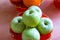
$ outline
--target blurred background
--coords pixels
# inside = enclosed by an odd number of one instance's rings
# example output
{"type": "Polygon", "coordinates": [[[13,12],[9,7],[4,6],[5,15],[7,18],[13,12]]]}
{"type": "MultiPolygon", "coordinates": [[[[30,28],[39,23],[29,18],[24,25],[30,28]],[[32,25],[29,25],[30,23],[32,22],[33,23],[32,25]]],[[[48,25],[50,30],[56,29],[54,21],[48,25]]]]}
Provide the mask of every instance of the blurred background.
{"type": "MultiPolygon", "coordinates": [[[[15,6],[12,4],[11,4],[9,0],[0,0],[0,40],[11,40],[9,32],[9,24],[13,17],[15,17],[17,14],[15,6]]],[[[52,20],[54,24],[54,28],[53,33],[51,39],[52,40],[60,40],[60,30],[59,32],[60,28],[60,10],[55,7],[54,4],[54,0],[44,0],[42,4],[41,3],[40,7],[42,10],[42,12],[49,16],[52,20]]]]}

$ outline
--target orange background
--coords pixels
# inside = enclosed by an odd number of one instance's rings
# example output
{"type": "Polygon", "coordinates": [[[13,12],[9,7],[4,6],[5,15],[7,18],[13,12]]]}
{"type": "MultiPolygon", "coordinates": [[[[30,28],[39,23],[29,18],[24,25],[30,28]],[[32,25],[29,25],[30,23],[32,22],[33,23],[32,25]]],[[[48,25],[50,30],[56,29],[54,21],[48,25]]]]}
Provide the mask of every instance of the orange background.
{"type": "MultiPolygon", "coordinates": [[[[15,11],[16,7],[15,9],[14,5],[11,4],[9,0],[0,0],[0,40],[11,40],[9,30],[9,24],[13,17],[15,17],[17,14],[16,9],[15,11]]],[[[60,40],[60,10],[55,7],[53,3],[54,0],[44,0],[44,1],[40,6],[40,7],[45,14],[49,16],[52,20],[54,24],[54,29],[52,35],[51,40],[60,40]]]]}

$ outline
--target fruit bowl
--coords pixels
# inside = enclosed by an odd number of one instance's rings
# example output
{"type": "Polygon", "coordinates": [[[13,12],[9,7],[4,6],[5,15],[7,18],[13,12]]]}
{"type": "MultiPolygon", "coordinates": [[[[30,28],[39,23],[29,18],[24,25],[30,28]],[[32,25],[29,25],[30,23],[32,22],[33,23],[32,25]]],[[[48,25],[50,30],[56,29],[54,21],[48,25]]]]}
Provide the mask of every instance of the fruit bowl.
{"type": "MultiPolygon", "coordinates": [[[[13,40],[22,40],[22,34],[20,34],[13,32],[11,28],[10,29],[10,34],[12,35],[10,35],[12,39],[13,40]]],[[[40,34],[40,40],[50,40],[51,34],[53,32],[49,32],[51,33],[44,35],[40,34]]],[[[43,13],[42,17],[49,17],[43,13]]],[[[18,13],[17,16],[22,16],[22,14],[20,13],[18,13]]]]}

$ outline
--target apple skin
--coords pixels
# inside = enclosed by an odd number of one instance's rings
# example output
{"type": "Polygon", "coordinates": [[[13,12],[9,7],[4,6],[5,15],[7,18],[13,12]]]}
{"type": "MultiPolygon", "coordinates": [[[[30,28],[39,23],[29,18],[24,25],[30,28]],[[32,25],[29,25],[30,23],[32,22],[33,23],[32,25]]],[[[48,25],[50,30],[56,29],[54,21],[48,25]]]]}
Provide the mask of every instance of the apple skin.
{"type": "Polygon", "coordinates": [[[29,8],[27,8],[29,9],[25,11],[23,15],[22,19],[25,25],[29,26],[30,27],[35,27],[39,24],[41,16],[42,16],[42,12],[40,11],[39,13],[39,8],[34,6],[34,9],[33,7],[29,8]],[[38,10],[38,11],[37,12],[37,10],[38,10]],[[40,12],[41,12],[41,13],[40,14],[40,12]]]}
{"type": "Polygon", "coordinates": [[[40,23],[39,23],[37,28],[41,34],[45,35],[49,33],[53,30],[53,24],[50,18],[47,18],[43,17],[42,19],[41,17],[40,23]]]}
{"type": "Polygon", "coordinates": [[[30,9],[28,10],[36,10],[41,18],[42,16],[42,10],[37,6],[32,6],[28,8],[30,9]]]}
{"type": "Polygon", "coordinates": [[[28,10],[24,12],[22,20],[23,20],[24,24],[30,27],[34,27],[39,24],[40,18],[38,14],[35,10],[28,10]],[[37,21],[37,19],[38,19],[38,20],[37,21]]]}
{"type": "Polygon", "coordinates": [[[37,30],[36,28],[26,28],[22,33],[22,40],[40,40],[40,34],[37,30]]]}
{"type": "Polygon", "coordinates": [[[22,21],[22,17],[20,16],[18,16],[14,18],[13,19],[11,22],[11,29],[16,33],[22,33],[22,32],[26,27],[22,21]]]}

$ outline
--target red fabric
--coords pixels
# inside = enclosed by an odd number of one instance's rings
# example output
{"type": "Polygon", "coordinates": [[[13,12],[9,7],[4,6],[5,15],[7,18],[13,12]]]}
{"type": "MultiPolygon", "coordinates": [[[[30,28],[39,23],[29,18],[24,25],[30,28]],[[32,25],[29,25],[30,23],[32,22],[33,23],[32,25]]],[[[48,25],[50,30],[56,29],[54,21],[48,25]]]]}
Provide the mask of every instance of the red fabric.
{"type": "Polygon", "coordinates": [[[15,39],[18,40],[22,40],[22,34],[18,34],[14,32],[10,29],[10,35],[11,33],[10,37],[11,36],[13,40],[15,39]]]}
{"type": "Polygon", "coordinates": [[[18,12],[23,12],[27,10],[27,8],[17,7],[16,10],[18,12]]]}
{"type": "Polygon", "coordinates": [[[45,40],[50,38],[51,37],[51,33],[50,33],[46,35],[41,35],[40,40],[45,40]]]}

